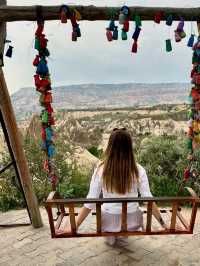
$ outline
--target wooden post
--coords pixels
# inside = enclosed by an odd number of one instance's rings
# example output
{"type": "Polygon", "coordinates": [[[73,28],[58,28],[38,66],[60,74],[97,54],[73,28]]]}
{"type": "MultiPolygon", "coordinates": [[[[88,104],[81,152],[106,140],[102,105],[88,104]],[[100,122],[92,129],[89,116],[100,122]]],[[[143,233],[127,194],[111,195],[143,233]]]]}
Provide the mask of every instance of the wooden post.
{"type": "MultiPolygon", "coordinates": [[[[22,144],[22,141],[18,129],[13,109],[4,76],[2,68],[0,66],[0,107],[5,123],[9,138],[18,169],[20,176],[21,181],[24,191],[32,223],[35,228],[38,228],[42,226],[42,222],[40,213],[36,198],[34,193],[31,179],[25,155],[22,144]]],[[[0,23],[0,53],[4,53],[4,44],[6,37],[6,23],[0,23]]],[[[6,0],[0,0],[0,5],[6,5],[6,0]]]]}

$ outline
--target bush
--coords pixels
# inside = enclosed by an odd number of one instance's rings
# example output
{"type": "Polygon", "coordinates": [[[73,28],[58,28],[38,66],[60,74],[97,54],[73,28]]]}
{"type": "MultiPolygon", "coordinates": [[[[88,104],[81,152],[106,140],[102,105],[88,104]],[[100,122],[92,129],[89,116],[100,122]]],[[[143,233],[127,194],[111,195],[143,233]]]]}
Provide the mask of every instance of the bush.
{"type": "MultiPolygon", "coordinates": [[[[140,146],[144,147],[141,147],[138,152],[138,160],[145,168],[148,174],[151,189],[153,196],[176,196],[179,190],[180,185],[183,181],[183,176],[184,170],[188,164],[187,157],[188,151],[186,146],[185,139],[180,138],[175,136],[162,136],[156,137],[154,136],[140,146]]],[[[192,180],[189,180],[188,185],[193,186],[192,180]]],[[[197,152],[196,155],[198,159],[200,159],[199,152],[197,152]]],[[[200,168],[197,164],[197,170],[200,170],[200,168]]],[[[181,194],[184,195],[184,193],[181,194]]]]}

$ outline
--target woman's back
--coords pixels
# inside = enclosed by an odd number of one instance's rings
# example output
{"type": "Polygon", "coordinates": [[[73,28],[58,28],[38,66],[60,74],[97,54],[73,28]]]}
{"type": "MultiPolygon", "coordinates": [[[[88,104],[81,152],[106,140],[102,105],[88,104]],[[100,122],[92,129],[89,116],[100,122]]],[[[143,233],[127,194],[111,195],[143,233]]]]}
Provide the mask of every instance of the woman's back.
{"type": "MultiPolygon", "coordinates": [[[[96,168],[93,175],[91,180],[89,194],[88,192],[87,198],[98,198],[101,192],[102,192],[103,196],[103,198],[125,198],[138,197],[138,191],[140,192],[141,196],[146,197],[152,197],[152,195],[150,191],[149,184],[145,169],[141,166],[142,165],[137,164],[139,176],[138,180],[135,180],[132,184],[132,186],[130,190],[123,194],[121,194],[114,192],[108,191],[104,185],[103,184],[103,164],[102,164],[96,168]]],[[[122,204],[120,203],[104,203],[102,206],[102,211],[112,214],[120,214],[122,209],[122,204]]],[[[138,203],[128,203],[127,213],[131,213],[135,212],[138,208],[138,203]]],[[[94,208],[94,204],[85,204],[85,207],[92,209],[94,208]]]]}

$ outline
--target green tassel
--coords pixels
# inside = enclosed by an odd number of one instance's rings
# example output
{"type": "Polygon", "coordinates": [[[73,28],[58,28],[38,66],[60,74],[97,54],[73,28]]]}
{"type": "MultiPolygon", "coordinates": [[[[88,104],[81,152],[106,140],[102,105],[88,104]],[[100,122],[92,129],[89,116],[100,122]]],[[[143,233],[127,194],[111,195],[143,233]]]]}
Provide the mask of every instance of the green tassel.
{"type": "Polygon", "coordinates": [[[35,40],[35,44],[34,48],[39,51],[40,49],[40,42],[38,38],[36,36],[35,40]]]}
{"type": "Polygon", "coordinates": [[[192,145],[193,140],[192,139],[188,139],[187,143],[187,147],[189,150],[193,150],[192,145]]]}
{"type": "Polygon", "coordinates": [[[121,35],[122,40],[127,40],[128,36],[127,38],[127,31],[126,33],[123,29],[121,35]]]}
{"type": "Polygon", "coordinates": [[[167,52],[171,52],[172,50],[172,46],[171,41],[172,40],[168,39],[166,41],[166,50],[167,52]]]}
{"type": "Polygon", "coordinates": [[[194,52],[192,59],[192,64],[198,63],[198,57],[194,52]]]}
{"type": "Polygon", "coordinates": [[[142,25],[141,19],[139,15],[135,15],[135,23],[136,27],[141,27],[142,25]]]}
{"type": "Polygon", "coordinates": [[[198,65],[197,70],[198,74],[200,74],[200,65],[198,65]]]}
{"type": "Polygon", "coordinates": [[[191,110],[189,110],[188,115],[188,119],[194,118],[193,117],[193,111],[191,110]]]}

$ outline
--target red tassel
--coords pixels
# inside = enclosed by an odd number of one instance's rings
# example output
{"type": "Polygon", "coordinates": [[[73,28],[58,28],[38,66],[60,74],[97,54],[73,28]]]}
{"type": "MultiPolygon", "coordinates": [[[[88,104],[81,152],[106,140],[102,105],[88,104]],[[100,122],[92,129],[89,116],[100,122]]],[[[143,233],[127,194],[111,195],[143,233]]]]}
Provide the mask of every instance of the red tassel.
{"type": "Polygon", "coordinates": [[[40,59],[39,55],[36,55],[35,60],[34,58],[33,64],[34,66],[38,66],[40,59]]]}
{"type": "Polygon", "coordinates": [[[127,32],[129,31],[129,20],[127,20],[129,19],[125,20],[123,28],[124,31],[127,32]]]}
{"type": "Polygon", "coordinates": [[[132,53],[137,53],[137,47],[138,49],[137,42],[135,40],[132,46],[132,53]]]}
{"type": "Polygon", "coordinates": [[[36,87],[40,87],[41,83],[41,82],[40,78],[38,74],[36,74],[35,76],[34,74],[35,85],[36,87]]]}
{"type": "Polygon", "coordinates": [[[61,23],[67,23],[67,16],[64,10],[62,10],[60,14],[60,17],[61,23]]]}
{"type": "Polygon", "coordinates": [[[163,11],[159,11],[161,12],[157,12],[155,15],[154,20],[155,23],[160,24],[161,21],[164,15],[164,12],[163,11]]]}
{"type": "Polygon", "coordinates": [[[48,113],[51,113],[49,114],[53,113],[53,109],[50,103],[45,106],[48,113]]]}
{"type": "Polygon", "coordinates": [[[42,33],[44,29],[44,25],[42,24],[38,24],[37,30],[36,30],[35,34],[37,37],[41,36],[42,33]]]}
{"type": "Polygon", "coordinates": [[[45,129],[46,128],[42,127],[41,132],[41,137],[44,142],[46,139],[46,134],[45,129]]]}
{"type": "Polygon", "coordinates": [[[42,34],[40,38],[40,47],[41,49],[45,49],[47,46],[47,44],[48,40],[46,39],[44,34],[42,34]]]}
{"type": "Polygon", "coordinates": [[[52,101],[52,94],[50,93],[46,93],[44,99],[44,103],[51,103],[52,101]]]}

